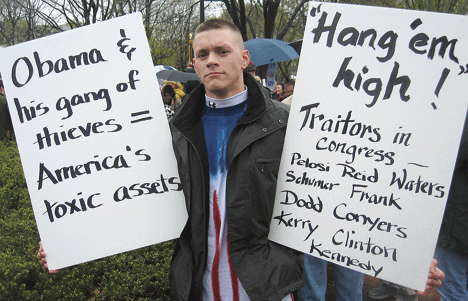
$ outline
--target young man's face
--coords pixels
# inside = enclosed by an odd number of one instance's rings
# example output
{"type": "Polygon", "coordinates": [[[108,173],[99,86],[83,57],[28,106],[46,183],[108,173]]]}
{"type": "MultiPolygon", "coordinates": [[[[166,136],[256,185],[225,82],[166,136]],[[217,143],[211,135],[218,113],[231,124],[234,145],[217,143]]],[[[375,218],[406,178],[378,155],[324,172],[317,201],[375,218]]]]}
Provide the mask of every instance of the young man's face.
{"type": "Polygon", "coordinates": [[[234,32],[226,28],[222,29],[214,29],[198,33],[195,37],[194,42],[194,65],[196,72],[205,86],[206,94],[210,97],[221,99],[230,97],[236,95],[244,90],[243,71],[251,60],[247,50],[243,50],[241,45],[242,41],[234,32]]]}

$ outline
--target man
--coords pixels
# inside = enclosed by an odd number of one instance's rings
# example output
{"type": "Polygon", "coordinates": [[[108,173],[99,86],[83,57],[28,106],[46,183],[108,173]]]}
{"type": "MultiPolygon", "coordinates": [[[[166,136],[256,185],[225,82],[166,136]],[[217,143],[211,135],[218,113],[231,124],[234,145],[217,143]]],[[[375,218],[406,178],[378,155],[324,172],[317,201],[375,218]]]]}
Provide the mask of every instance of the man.
{"type": "Polygon", "coordinates": [[[196,31],[194,41],[194,61],[195,69],[203,84],[193,91],[187,101],[179,108],[170,124],[173,131],[174,146],[189,211],[189,220],[181,235],[173,260],[170,276],[170,282],[176,300],[283,300],[291,300],[290,294],[302,287],[302,257],[292,250],[267,240],[272,213],[276,181],[288,116],[287,107],[271,101],[256,80],[243,72],[250,62],[249,52],[244,49],[241,33],[233,24],[219,20],[210,20],[200,25],[196,31]]]}
{"type": "MultiPolygon", "coordinates": [[[[249,52],[245,50],[240,32],[233,24],[220,20],[210,20],[198,26],[194,40],[194,61],[195,69],[203,84],[193,90],[170,121],[174,150],[186,200],[189,217],[178,241],[171,266],[170,282],[175,300],[251,300],[255,301],[280,300],[292,300],[292,294],[302,286],[302,256],[295,251],[268,240],[269,226],[272,216],[276,182],[288,115],[287,106],[271,100],[255,79],[243,72],[250,60],[249,52]]],[[[47,270],[45,254],[41,246],[37,257],[47,270]]],[[[440,277],[433,277],[433,285],[440,286],[440,277]]]]}
{"type": "Polygon", "coordinates": [[[284,84],[283,97],[283,99],[285,99],[290,96],[293,95],[294,89],[294,85],[295,87],[294,81],[289,81],[284,84]]]}
{"type": "Polygon", "coordinates": [[[293,96],[294,87],[294,83],[293,81],[289,81],[284,84],[284,86],[283,95],[281,100],[280,100],[281,102],[290,106],[292,102],[293,96]]]}
{"type": "Polygon", "coordinates": [[[254,63],[250,62],[249,62],[248,66],[244,69],[244,72],[249,74],[253,76],[255,79],[256,75],[256,65],[254,63]]]}

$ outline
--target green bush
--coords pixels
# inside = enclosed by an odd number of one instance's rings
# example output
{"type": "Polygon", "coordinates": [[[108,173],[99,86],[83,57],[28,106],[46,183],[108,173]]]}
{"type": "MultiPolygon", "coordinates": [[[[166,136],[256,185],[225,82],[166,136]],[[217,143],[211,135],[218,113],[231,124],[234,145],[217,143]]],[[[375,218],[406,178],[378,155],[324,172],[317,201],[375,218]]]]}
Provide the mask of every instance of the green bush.
{"type": "Polygon", "coordinates": [[[67,268],[56,274],[50,274],[43,270],[36,258],[39,237],[17,149],[16,142],[0,141],[0,274],[0,300],[7,300],[147,300],[171,300],[168,276],[174,242],[168,242],[144,248],[67,268]]]}

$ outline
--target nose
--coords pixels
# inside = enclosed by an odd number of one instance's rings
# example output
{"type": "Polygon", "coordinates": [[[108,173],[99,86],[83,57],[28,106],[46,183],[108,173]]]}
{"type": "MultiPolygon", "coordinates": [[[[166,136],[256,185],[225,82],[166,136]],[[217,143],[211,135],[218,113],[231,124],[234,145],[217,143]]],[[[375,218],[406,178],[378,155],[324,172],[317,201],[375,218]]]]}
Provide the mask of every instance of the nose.
{"type": "Polygon", "coordinates": [[[210,52],[208,55],[206,62],[207,66],[218,65],[218,57],[215,52],[210,52]]]}

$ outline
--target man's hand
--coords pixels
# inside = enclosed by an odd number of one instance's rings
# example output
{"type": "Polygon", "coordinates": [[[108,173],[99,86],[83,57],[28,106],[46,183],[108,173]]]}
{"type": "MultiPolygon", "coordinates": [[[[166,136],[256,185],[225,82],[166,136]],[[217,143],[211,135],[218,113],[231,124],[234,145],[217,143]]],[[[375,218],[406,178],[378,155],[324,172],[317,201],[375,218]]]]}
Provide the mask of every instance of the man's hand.
{"type": "Polygon", "coordinates": [[[40,247],[38,252],[36,256],[40,263],[46,271],[49,271],[49,273],[56,273],[60,271],[58,270],[49,270],[47,265],[46,254],[43,249],[43,247],[41,241],[39,243],[39,247],[40,247]]]}
{"type": "Polygon", "coordinates": [[[428,290],[439,287],[442,285],[442,281],[445,277],[445,274],[438,268],[437,267],[437,260],[433,259],[432,260],[428,277],[426,284],[425,291],[418,291],[418,294],[422,295],[428,290]]]}

